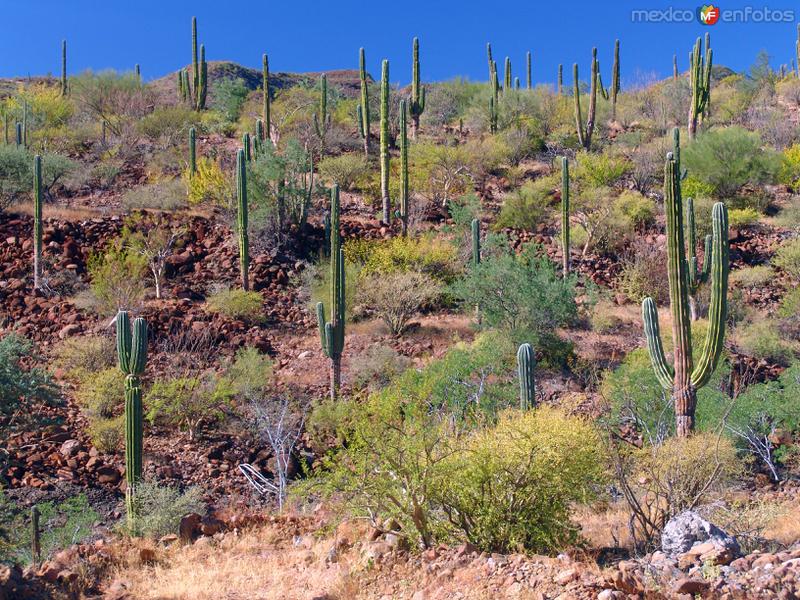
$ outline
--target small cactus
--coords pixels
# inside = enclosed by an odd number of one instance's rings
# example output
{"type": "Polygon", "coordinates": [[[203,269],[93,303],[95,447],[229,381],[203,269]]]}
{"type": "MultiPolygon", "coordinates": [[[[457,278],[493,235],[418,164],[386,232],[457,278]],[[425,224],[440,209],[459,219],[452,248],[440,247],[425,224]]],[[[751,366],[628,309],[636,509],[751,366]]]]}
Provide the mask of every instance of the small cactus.
{"type": "Polygon", "coordinates": [[[471,236],[472,258],[473,265],[478,266],[481,261],[480,221],[476,218],[471,221],[471,236]]]}
{"type": "Polygon", "coordinates": [[[535,355],[532,346],[528,343],[520,344],[517,354],[518,372],[518,376],[520,388],[520,410],[529,410],[535,406],[535,378],[534,374],[535,364],[535,355]]]}
{"type": "Polygon", "coordinates": [[[506,57],[504,67],[504,82],[503,89],[504,91],[512,89],[512,69],[510,57],[506,57]]]}
{"type": "Polygon", "coordinates": [[[194,126],[189,129],[189,171],[190,177],[194,177],[196,173],[197,169],[196,158],[196,130],[194,126]]]}
{"type": "Polygon", "coordinates": [[[245,132],[242,137],[242,148],[244,151],[245,159],[248,163],[252,161],[252,151],[250,133],[245,132]]]}
{"type": "Polygon", "coordinates": [[[615,40],[614,53],[614,57],[612,69],[612,79],[610,92],[612,107],[612,121],[616,121],[616,113],[617,97],[620,90],[620,73],[619,50],[619,39],[615,40]]]}
{"type": "Polygon", "coordinates": [[[120,310],[116,317],[116,329],[118,364],[121,371],[126,377],[125,384],[125,425],[126,503],[128,528],[133,533],[136,529],[136,504],[135,500],[136,486],[142,480],[143,452],[142,396],[139,379],[145,368],[147,356],[147,324],[143,318],[134,319],[132,331],[128,313],[120,310]]]}
{"type": "Polygon", "coordinates": [[[15,127],[15,143],[17,147],[21,147],[23,144],[23,134],[22,125],[20,122],[16,122],[15,127]]]}
{"type": "Polygon", "coordinates": [[[526,88],[530,90],[532,87],[532,56],[529,50],[526,55],[526,88]]]}
{"type": "Polygon", "coordinates": [[[252,140],[253,144],[253,158],[257,160],[259,156],[263,153],[264,135],[264,124],[262,119],[256,119],[255,135],[252,140]]]}
{"type": "Polygon", "coordinates": [[[34,567],[41,563],[42,554],[41,547],[40,513],[38,506],[34,505],[31,509],[31,552],[33,565],[34,567]]]}
{"type": "Polygon", "coordinates": [[[249,250],[248,217],[247,174],[247,162],[244,149],[240,149],[237,153],[237,159],[236,163],[237,173],[237,200],[238,204],[237,219],[240,271],[243,290],[249,290],[249,250]]]}
{"type": "Polygon", "coordinates": [[[34,216],[34,289],[41,289],[42,269],[42,247],[43,243],[42,210],[43,197],[42,190],[42,159],[40,155],[34,156],[34,179],[33,184],[34,216]]]}
{"type": "Polygon", "coordinates": [[[557,96],[563,96],[563,64],[558,64],[557,85],[557,96]]]}
{"type": "Polygon", "coordinates": [[[136,63],[134,67],[134,74],[138,82],[141,83],[141,73],[140,64],[136,63]]]}

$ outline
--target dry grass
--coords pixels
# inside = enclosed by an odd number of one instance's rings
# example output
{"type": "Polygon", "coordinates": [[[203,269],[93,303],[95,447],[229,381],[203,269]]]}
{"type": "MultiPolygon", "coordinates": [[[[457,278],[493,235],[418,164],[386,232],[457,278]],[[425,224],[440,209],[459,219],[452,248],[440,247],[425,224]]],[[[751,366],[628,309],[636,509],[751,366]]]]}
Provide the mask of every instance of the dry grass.
{"type": "Polygon", "coordinates": [[[620,501],[606,506],[601,510],[582,506],[577,508],[572,519],[581,526],[581,534],[587,541],[592,548],[632,547],[628,526],[629,512],[624,502],[620,501]]]}

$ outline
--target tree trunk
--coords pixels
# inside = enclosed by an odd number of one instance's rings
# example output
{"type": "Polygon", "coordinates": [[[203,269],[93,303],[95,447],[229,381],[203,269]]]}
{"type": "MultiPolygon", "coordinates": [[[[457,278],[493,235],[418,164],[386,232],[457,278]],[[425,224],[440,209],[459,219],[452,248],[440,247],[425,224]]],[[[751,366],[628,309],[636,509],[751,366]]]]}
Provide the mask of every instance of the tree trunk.
{"type": "Polygon", "coordinates": [[[693,322],[698,320],[698,308],[697,301],[694,295],[689,297],[690,317],[691,321],[693,322]]]}
{"type": "Polygon", "coordinates": [[[330,395],[332,401],[337,399],[341,381],[341,356],[336,358],[331,358],[330,371],[330,395]]]}
{"type": "Polygon", "coordinates": [[[673,392],[676,418],[676,433],[678,437],[688,437],[692,433],[695,423],[696,391],[691,384],[687,384],[682,390],[677,389],[673,392]]]}

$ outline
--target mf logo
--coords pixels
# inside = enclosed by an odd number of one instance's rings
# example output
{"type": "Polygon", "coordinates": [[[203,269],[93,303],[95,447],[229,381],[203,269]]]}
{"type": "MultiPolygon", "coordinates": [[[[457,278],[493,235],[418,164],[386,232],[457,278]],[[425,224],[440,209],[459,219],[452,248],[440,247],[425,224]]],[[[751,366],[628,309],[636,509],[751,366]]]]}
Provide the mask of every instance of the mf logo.
{"type": "Polygon", "coordinates": [[[709,5],[704,5],[696,10],[699,22],[704,25],[714,25],[718,20],[720,16],[720,8],[711,4],[709,5]]]}

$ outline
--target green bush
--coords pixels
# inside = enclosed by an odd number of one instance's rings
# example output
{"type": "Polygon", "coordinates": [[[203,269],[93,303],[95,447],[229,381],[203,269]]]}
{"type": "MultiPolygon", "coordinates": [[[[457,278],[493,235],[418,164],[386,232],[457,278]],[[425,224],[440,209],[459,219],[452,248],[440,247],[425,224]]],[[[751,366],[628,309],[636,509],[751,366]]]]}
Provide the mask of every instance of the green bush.
{"type": "Polygon", "coordinates": [[[380,345],[372,345],[360,354],[357,361],[353,361],[350,368],[350,375],[353,385],[359,389],[368,389],[373,392],[387,386],[413,363],[409,358],[400,354],[390,346],[380,345]]]}
{"type": "Polygon", "coordinates": [[[189,204],[197,204],[208,202],[218,206],[229,207],[234,197],[234,190],[232,179],[222,171],[219,163],[207,157],[198,157],[196,163],[196,172],[191,176],[188,167],[184,172],[183,179],[186,185],[188,196],[189,204]]]}
{"type": "Polygon", "coordinates": [[[146,259],[126,246],[118,239],[103,253],[92,254],[88,261],[87,267],[91,281],[90,291],[94,299],[94,309],[101,315],[113,315],[119,310],[135,310],[143,303],[146,289],[145,280],[148,271],[146,259]]]}
{"type": "Polygon", "coordinates": [[[147,419],[152,423],[161,422],[187,431],[190,439],[193,439],[202,423],[220,422],[226,418],[227,412],[231,407],[236,391],[228,378],[210,374],[206,376],[190,376],[171,379],[160,379],[155,381],[144,398],[147,419]]]}
{"type": "Polygon", "coordinates": [[[774,152],[764,149],[758,134],[737,126],[716,128],[700,134],[696,140],[688,144],[682,151],[681,157],[682,165],[687,168],[691,176],[711,186],[714,196],[723,199],[733,198],[745,185],[757,186],[773,182],[780,165],[780,159],[774,152]]]}
{"type": "Polygon", "coordinates": [[[255,347],[249,346],[237,350],[234,360],[227,370],[227,376],[237,393],[245,396],[262,391],[270,385],[273,375],[273,363],[269,356],[263,354],[255,347]]]}
{"type": "Polygon", "coordinates": [[[125,419],[123,414],[113,418],[99,418],[92,421],[89,426],[88,431],[92,444],[99,452],[108,454],[115,453],[121,446],[124,441],[125,435],[125,419]]]}
{"type": "Polygon", "coordinates": [[[97,335],[87,335],[66,339],[57,345],[53,361],[53,366],[64,371],[65,376],[74,380],[81,381],[88,375],[107,367],[114,365],[116,351],[114,341],[109,337],[97,335]]]}
{"type": "Polygon", "coordinates": [[[778,313],[781,318],[793,318],[800,314],[800,287],[794,287],[786,293],[782,299],[778,313]]]}
{"type": "Polygon", "coordinates": [[[768,320],[764,320],[743,324],[737,327],[734,333],[736,344],[740,351],[749,356],[782,365],[787,365],[793,357],[792,347],[784,339],[779,331],[776,323],[768,320]]]}
{"type": "Polygon", "coordinates": [[[504,197],[502,208],[496,222],[496,228],[509,228],[522,229],[528,231],[534,231],[538,225],[544,222],[548,215],[549,207],[554,201],[555,186],[553,179],[549,177],[525,182],[523,186],[504,197]]]}
{"type": "Polygon", "coordinates": [[[137,123],[138,130],[152,142],[161,142],[165,147],[173,145],[181,141],[188,133],[190,126],[194,123],[196,112],[183,105],[174,105],[156,108],[137,123]]]}
{"type": "Polygon", "coordinates": [[[660,305],[669,301],[669,291],[667,277],[667,270],[664,258],[664,251],[642,240],[638,240],[633,244],[630,254],[623,259],[622,269],[618,282],[619,289],[632,301],[639,303],[646,297],[651,297],[660,305]]]}
{"type": "Polygon", "coordinates": [[[441,481],[440,502],[457,532],[481,550],[496,552],[510,552],[522,548],[535,553],[555,553],[577,541],[580,527],[570,519],[574,504],[587,502],[592,499],[604,478],[605,466],[598,458],[602,451],[599,435],[588,422],[576,417],[570,417],[550,407],[541,407],[529,412],[509,411],[500,416],[497,425],[472,434],[446,463],[445,470],[452,474],[441,481]]]}
{"type": "Polygon", "coordinates": [[[25,414],[24,406],[34,406],[39,403],[53,401],[57,396],[58,388],[47,373],[39,367],[29,367],[34,355],[32,344],[24,338],[15,334],[8,334],[0,338],[0,414],[7,415],[18,411],[25,414]]]}
{"type": "Polygon", "coordinates": [[[384,274],[375,274],[362,278],[358,283],[357,302],[381,319],[392,335],[401,335],[407,328],[411,319],[424,307],[434,302],[441,294],[441,286],[432,277],[418,272],[409,271],[384,274]]]}
{"type": "MultiPolygon", "coordinates": [[[[6,145],[2,144],[0,148],[0,213],[12,204],[30,196],[32,192],[34,154],[26,149],[12,144],[6,145]]],[[[46,153],[42,155],[42,184],[45,195],[49,195],[51,189],[58,183],[62,183],[69,174],[77,169],[78,164],[66,157],[57,154],[46,153]]]]}
{"type": "Polygon", "coordinates": [[[753,289],[765,286],[775,278],[775,273],[773,269],[766,265],[757,265],[759,266],[747,267],[733,271],[730,273],[730,282],[745,288],[753,289]]]}
{"type": "Polygon", "coordinates": [[[202,499],[202,490],[198,487],[190,487],[182,491],[176,487],[147,482],[141,482],[137,487],[136,499],[137,509],[136,529],[134,535],[158,539],[165,535],[173,533],[177,534],[182,517],[189,513],[205,514],[205,505],[202,499]]]}
{"type": "Polygon", "coordinates": [[[782,163],[778,172],[778,181],[796,190],[800,184],[800,143],[796,143],[784,150],[782,163]]]}
{"type": "Polygon", "coordinates": [[[625,190],[620,195],[614,202],[614,206],[615,222],[632,232],[634,230],[643,230],[651,226],[655,223],[655,217],[656,213],[654,203],[647,198],[636,192],[625,190]]]}
{"type": "Polygon", "coordinates": [[[731,209],[729,212],[729,227],[732,229],[738,229],[752,225],[758,222],[760,215],[754,208],[748,207],[738,209],[731,209]]]}
{"type": "Polygon", "coordinates": [[[87,373],[82,379],[76,395],[81,406],[91,420],[112,418],[120,414],[124,402],[125,376],[117,367],[110,367],[93,373],[87,373]]]}
{"type": "Polygon", "coordinates": [[[325,157],[320,161],[318,166],[319,174],[324,178],[334,183],[338,183],[343,190],[351,190],[354,184],[362,178],[368,171],[368,164],[362,155],[349,153],[334,157],[325,157]]]}
{"type": "Polygon", "coordinates": [[[379,241],[357,240],[348,241],[344,247],[346,259],[359,267],[361,277],[407,272],[417,272],[425,274],[443,283],[448,283],[453,280],[460,270],[455,247],[447,241],[432,235],[427,235],[418,238],[400,237],[379,241]]]}
{"type": "Polygon", "coordinates": [[[794,239],[782,244],[776,253],[772,261],[773,265],[783,270],[796,281],[800,281],[800,239],[794,239]]]}
{"type": "Polygon", "coordinates": [[[212,108],[220,112],[232,123],[236,122],[249,93],[249,89],[241,78],[228,78],[218,80],[211,85],[212,108]]]}
{"type": "Polygon", "coordinates": [[[623,156],[610,154],[609,152],[593,153],[582,151],[576,155],[577,166],[571,176],[580,184],[589,187],[609,187],[614,185],[624,176],[631,171],[632,166],[629,160],[623,156]]]}
{"type": "Polygon", "coordinates": [[[208,309],[213,312],[219,313],[228,317],[253,322],[257,322],[263,320],[263,300],[260,293],[253,291],[247,291],[238,289],[222,289],[210,295],[206,301],[208,309]]]}

